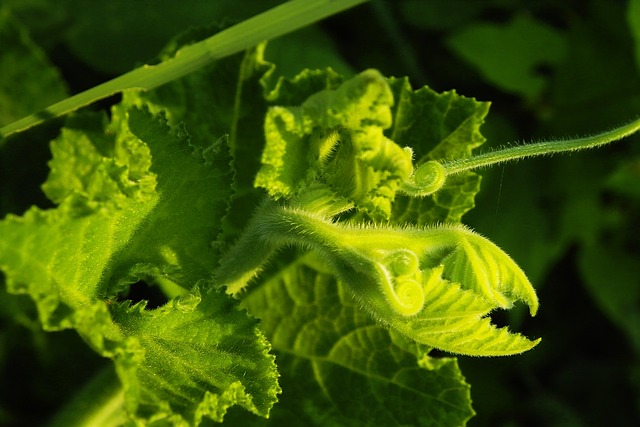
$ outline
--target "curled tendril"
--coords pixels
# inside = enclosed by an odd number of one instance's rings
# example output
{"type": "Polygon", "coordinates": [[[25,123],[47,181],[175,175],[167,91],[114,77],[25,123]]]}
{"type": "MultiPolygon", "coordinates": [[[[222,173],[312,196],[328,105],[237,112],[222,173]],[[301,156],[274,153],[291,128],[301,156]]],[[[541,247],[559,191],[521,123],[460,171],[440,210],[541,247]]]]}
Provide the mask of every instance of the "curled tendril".
{"type": "Polygon", "coordinates": [[[414,252],[407,249],[400,249],[392,251],[383,251],[383,264],[387,266],[392,274],[396,276],[410,275],[416,272],[419,267],[419,260],[417,256],[414,252]]]}
{"type": "Polygon", "coordinates": [[[385,253],[381,262],[376,266],[382,280],[381,286],[389,304],[398,314],[405,316],[412,316],[418,314],[423,308],[425,301],[425,297],[423,287],[421,283],[421,273],[419,269],[419,260],[416,254],[410,250],[402,249],[397,250],[385,253]]]}
{"type": "Polygon", "coordinates": [[[393,309],[397,311],[400,314],[406,316],[412,316],[418,314],[423,309],[425,301],[424,291],[421,284],[418,281],[409,279],[401,279],[396,281],[393,296],[396,298],[390,298],[389,300],[393,309]]]}
{"type": "Polygon", "coordinates": [[[410,196],[415,197],[423,197],[437,192],[445,183],[447,174],[445,169],[442,164],[434,160],[426,162],[417,168],[408,180],[401,184],[401,191],[410,196]]]}

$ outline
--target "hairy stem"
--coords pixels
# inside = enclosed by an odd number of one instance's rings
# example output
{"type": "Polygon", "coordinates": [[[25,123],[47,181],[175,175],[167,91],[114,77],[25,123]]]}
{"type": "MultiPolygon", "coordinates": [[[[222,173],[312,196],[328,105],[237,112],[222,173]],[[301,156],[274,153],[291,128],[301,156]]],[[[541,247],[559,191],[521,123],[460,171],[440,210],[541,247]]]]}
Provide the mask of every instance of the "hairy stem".
{"type": "Polygon", "coordinates": [[[436,252],[439,248],[455,247],[463,230],[453,227],[440,227],[431,229],[427,232],[381,227],[366,227],[332,222],[329,218],[299,208],[282,206],[270,199],[266,199],[255,213],[239,239],[222,258],[216,275],[218,283],[226,285],[228,294],[236,294],[245,288],[248,283],[259,274],[263,267],[278,250],[287,246],[293,246],[313,251],[329,264],[334,272],[346,282],[366,286],[368,281],[364,276],[375,274],[375,265],[386,259],[384,264],[391,263],[397,266],[398,262],[392,262],[399,253],[410,253],[436,252]],[[428,234],[428,240],[424,239],[424,234],[428,234]]]}
{"type": "Polygon", "coordinates": [[[428,161],[416,169],[408,181],[402,184],[401,189],[405,194],[414,197],[423,197],[435,193],[444,185],[448,176],[463,172],[510,161],[556,153],[570,152],[599,147],[632,135],[640,130],[640,117],[632,122],[609,131],[591,136],[572,139],[555,140],[519,145],[479,154],[470,157],[441,162],[435,161],[428,161]]]}
{"type": "Polygon", "coordinates": [[[254,214],[243,232],[231,248],[220,260],[219,267],[215,274],[217,283],[226,285],[227,293],[235,295],[242,291],[262,270],[269,260],[273,257],[280,246],[274,244],[267,236],[269,234],[268,223],[265,228],[264,214],[274,202],[267,198],[254,214]]]}
{"type": "Polygon", "coordinates": [[[287,2],[220,32],[209,38],[181,49],[174,57],[156,65],[144,65],[125,74],[54,104],[37,113],[28,116],[0,128],[0,143],[8,136],[39,124],[50,118],[58,117],[127,89],[134,88],[149,90],[184,76],[218,59],[240,52],[261,42],[289,33],[364,2],[368,0],[299,0],[287,2]]]}
{"type": "Polygon", "coordinates": [[[253,215],[251,220],[242,234],[229,251],[222,257],[216,276],[218,283],[226,285],[228,294],[236,294],[243,290],[250,281],[257,276],[275,253],[280,249],[286,246],[301,246],[313,249],[322,253],[328,250],[327,246],[336,246],[334,241],[335,233],[330,223],[326,222],[319,218],[312,218],[307,215],[298,214],[296,210],[284,209],[271,199],[266,199],[253,215]]]}
{"type": "Polygon", "coordinates": [[[599,147],[621,139],[630,135],[640,130],[640,117],[630,123],[614,129],[596,135],[573,139],[544,141],[542,142],[519,145],[476,155],[468,158],[458,159],[442,163],[447,175],[451,175],[465,171],[529,157],[546,155],[556,153],[569,152],[599,147]]]}

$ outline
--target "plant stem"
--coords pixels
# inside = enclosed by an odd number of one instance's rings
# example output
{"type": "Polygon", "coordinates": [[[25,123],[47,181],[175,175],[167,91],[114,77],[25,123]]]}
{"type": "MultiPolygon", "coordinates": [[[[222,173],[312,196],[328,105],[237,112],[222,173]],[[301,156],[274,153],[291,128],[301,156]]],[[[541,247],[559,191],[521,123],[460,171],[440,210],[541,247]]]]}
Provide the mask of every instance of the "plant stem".
{"type": "Polygon", "coordinates": [[[547,141],[535,143],[514,146],[485,153],[466,158],[457,159],[442,163],[447,176],[465,171],[479,168],[510,161],[531,157],[563,152],[569,152],[598,147],[619,140],[632,134],[640,130],[640,117],[628,124],[615,129],[591,136],[573,139],[547,141]]]}
{"type": "Polygon", "coordinates": [[[228,252],[222,257],[216,276],[219,283],[227,285],[227,293],[234,295],[242,291],[253,278],[257,276],[273,255],[281,248],[287,246],[300,246],[322,252],[340,247],[337,241],[340,237],[338,228],[329,222],[313,217],[309,213],[298,208],[286,209],[267,197],[254,213],[249,223],[241,235],[228,252]]]}
{"type": "Polygon", "coordinates": [[[181,49],[174,57],[156,65],[144,65],[118,77],[56,103],[39,112],[28,116],[0,128],[0,143],[8,136],[39,124],[48,119],[58,117],[127,89],[134,88],[149,90],[184,76],[216,60],[244,50],[264,41],[289,33],[364,2],[368,0],[294,0],[282,4],[220,32],[209,38],[181,49]]]}

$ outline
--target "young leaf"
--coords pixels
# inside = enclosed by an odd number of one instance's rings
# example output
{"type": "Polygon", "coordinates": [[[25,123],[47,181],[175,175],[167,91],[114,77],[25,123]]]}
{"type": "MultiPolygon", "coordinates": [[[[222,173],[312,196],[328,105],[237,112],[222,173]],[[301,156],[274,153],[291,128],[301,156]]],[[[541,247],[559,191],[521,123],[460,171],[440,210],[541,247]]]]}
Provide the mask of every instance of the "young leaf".
{"type": "Polygon", "coordinates": [[[308,97],[300,106],[280,105],[269,109],[265,123],[266,144],[262,159],[263,164],[256,179],[256,185],[264,188],[275,198],[287,197],[294,204],[327,214],[334,214],[353,206],[375,219],[392,219],[399,223],[427,224],[437,220],[459,221],[462,215],[474,206],[473,199],[479,188],[479,176],[470,172],[458,174],[447,179],[442,188],[444,177],[433,183],[434,188],[427,193],[437,192],[428,198],[422,197],[423,189],[418,190],[420,197],[403,197],[397,190],[407,193],[418,175],[434,161],[470,156],[472,149],[485,142],[479,130],[490,105],[459,96],[454,91],[438,94],[426,87],[414,92],[407,79],[383,78],[375,71],[369,70],[346,82],[336,89],[329,89],[308,97]],[[412,155],[419,167],[412,176],[412,155]]]}
{"type": "Polygon", "coordinates": [[[300,106],[280,106],[269,108],[265,122],[266,145],[262,157],[262,166],[256,178],[256,186],[265,188],[273,198],[291,198],[307,191],[315,185],[326,187],[338,198],[345,199],[374,218],[389,218],[391,211],[391,204],[401,183],[409,178],[412,170],[412,151],[403,149],[384,135],[384,130],[390,127],[392,122],[391,109],[394,99],[386,79],[374,70],[368,70],[344,83],[338,89],[321,91],[311,96],[300,106]]]}
{"type": "Polygon", "coordinates": [[[473,414],[470,404],[469,388],[461,375],[454,358],[435,359],[428,355],[429,348],[410,342],[397,334],[378,325],[359,308],[358,304],[330,272],[327,265],[312,253],[281,266],[265,279],[262,286],[251,290],[242,303],[263,319],[263,327],[278,354],[284,392],[280,402],[274,409],[270,425],[349,426],[390,426],[413,425],[446,427],[463,425],[473,414]]]}
{"type": "MultiPolygon", "coordinates": [[[[422,229],[410,227],[400,228],[377,226],[364,227],[332,222],[300,209],[279,207],[267,202],[257,213],[248,231],[258,252],[277,249],[287,245],[294,245],[315,251],[360,303],[374,318],[418,342],[454,353],[483,356],[521,353],[535,346],[537,342],[492,326],[486,316],[496,308],[510,308],[517,300],[528,304],[534,316],[539,305],[534,289],[520,269],[509,256],[488,240],[461,226],[441,226],[422,229]]],[[[222,277],[233,283],[253,265],[265,262],[259,255],[245,261],[244,267],[235,272],[227,266],[222,277]]],[[[241,240],[239,249],[243,249],[247,243],[241,240]]]]}
{"type": "MultiPolygon", "coordinates": [[[[488,106],[450,93],[439,95],[427,89],[414,92],[406,80],[390,80],[391,86],[375,72],[367,71],[332,90],[326,90],[311,96],[299,107],[271,107],[265,124],[267,141],[256,185],[265,187],[272,197],[286,200],[278,207],[267,202],[260,208],[234,248],[224,256],[218,278],[233,293],[238,293],[279,247],[293,245],[313,250],[322,257],[345,286],[374,318],[418,341],[454,353],[481,355],[503,355],[523,352],[537,344],[519,335],[494,328],[487,316],[495,308],[509,308],[519,299],[530,305],[532,315],[537,311],[537,297],[525,275],[507,255],[489,241],[462,227],[442,226],[426,229],[373,226],[355,226],[327,220],[338,212],[314,200],[315,195],[337,205],[342,197],[375,218],[375,212],[365,199],[356,200],[342,190],[351,188],[344,176],[358,176],[358,162],[373,151],[388,169],[378,169],[396,188],[392,189],[379,181],[363,179],[352,180],[363,188],[370,184],[373,191],[384,189],[386,207],[391,206],[397,188],[405,188],[412,168],[410,156],[405,158],[406,173],[393,174],[397,153],[410,153],[384,137],[390,144],[376,143],[377,152],[370,148],[360,151],[351,143],[353,135],[366,134],[371,127],[417,145],[422,165],[413,175],[414,180],[429,163],[429,157],[468,156],[473,148],[484,141],[478,130],[488,106]],[[431,147],[413,139],[415,135],[436,143],[431,147]],[[427,111],[423,124],[416,125],[422,117],[416,114],[427,111]],[[248,258],[241,255],[251,250],[256,255],[248,258]]],[[[457,189],[449,189],[449,194],[461,198],[462,213],[472,207],[476,186],[466,194],[457,189]]],[[[387,217],[390,211],[378,210],[377,216],[387,217]]],[[[469,174],[463,180],[475,177],[469,174]]]]}

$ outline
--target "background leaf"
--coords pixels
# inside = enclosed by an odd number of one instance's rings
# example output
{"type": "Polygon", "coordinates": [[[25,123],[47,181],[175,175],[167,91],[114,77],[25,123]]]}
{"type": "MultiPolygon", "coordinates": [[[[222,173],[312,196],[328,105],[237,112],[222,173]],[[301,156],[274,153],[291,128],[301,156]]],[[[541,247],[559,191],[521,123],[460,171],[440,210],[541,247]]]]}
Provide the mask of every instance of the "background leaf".
{"type": "Polygon", "coordinates": [[[638,69],[640,70],[640,2],[637,0],[630,0],[628,5],[627,18],[631,33],[633,37],[636,48],[635,58],[638,69]]]}
{"type": "Polygon", "coordinates": [[[247,18],[276,5],[277,1],[247,0],[242,8],[238,8],[230,1],[202,2],[191,0],[179,4],[166,0],[155,0],[151,3],[139,2],[134,3],[118,1],[113,2],[99,1],[90,5],[80,0],[62,0],[54,4],[46,1],[32,0],[5,0],[19,16],[34,29],[36,39],[46,45],[51,44],[46,39],[53,31],[62,39],[72,55],[84,64],[94,70],[107,75],[116,75],[126,72],[143,62],[151,60],[174,35],[190,27],[214,25],[247,18]],[[137,40],[127,49],[122,49],[122,45],[128,45],[130,40],[137,40]]]}
{"type": "Polygon", "coordinates": [[[27,30],[13,15],[7,7],[0,5],[0,43],[3,47],[0,57],[0,73],[3,77],[0,81],[0,125],[4,125],[16,120],[34,111],[38,111],[47,106],[66,97],[67,93],[66,86],[59,73],[52,65],[44,52],[32,40],[27,30]]]}
{"type": "Polygon", "coordinates": [[[448,43],[452,50],[478,69],[484,78],[488,79],[493,85],[511,93],[515,93],[526,99],[530,99],[540,95],[545,88],[547,80],[541,71],[546,67],[554,67],[563,59],[566,52],[566,43],[561,33],[525,14],[515,16],[510,22],[504,24],[482,23],[469,26],[449,38],[448,43]]]}

